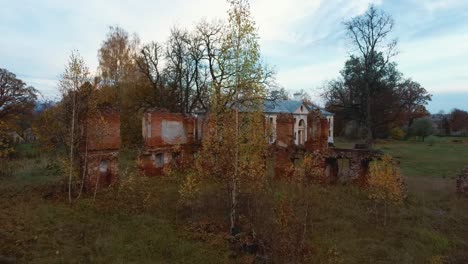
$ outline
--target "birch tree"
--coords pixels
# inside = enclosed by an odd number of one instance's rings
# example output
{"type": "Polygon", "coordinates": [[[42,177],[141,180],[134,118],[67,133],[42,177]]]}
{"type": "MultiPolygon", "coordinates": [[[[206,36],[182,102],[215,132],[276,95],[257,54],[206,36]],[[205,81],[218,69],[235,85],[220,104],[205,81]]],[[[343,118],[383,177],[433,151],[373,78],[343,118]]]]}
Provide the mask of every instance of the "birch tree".
{"type": "Polygon", "coordinates": [[[264,129],[263,102],[267,95],[267,84],[272,78],[273,73],[266,68],[261,60],[257,31],[256,27],[251,15],[248,1],[241,0],[228,1],[230,5],[228,23],[224,26],[216,23],[212,24],[203,23],[199,25],[198,30],[205,47],[205,57],[208,62],[208,66],[211,82],[211,98],[208,131],[204,140],[199,162],[203,164],[200,173],[225,185],[230,203],[229,207],[230,229],[232,236],[239,232],[238,216],[239,193],[254,193],[261,190],[266,172],[265,158],[266,144],[266,133],[261,133],[264,129]]]}
{"type": "Polygon", "coordinates": [[[77,100],[79,89],[85,85],[90,79],[89,69],[86,65],[83,58],[81,56],[78,51],[72,51],[67,64],[66,64],[64,73],[62,75],[59,81],[59,85],[63,98],[71,97],[71,108],[65,110],[71,111],[71,116],[69,121],[68,144],[69,149],[68,172],[68,194],[69,202],[72,203],[72,183],[74,171],[75,157],[77,138],[76,132],[77,124],[77,109],[78,107],[77,100]]]}

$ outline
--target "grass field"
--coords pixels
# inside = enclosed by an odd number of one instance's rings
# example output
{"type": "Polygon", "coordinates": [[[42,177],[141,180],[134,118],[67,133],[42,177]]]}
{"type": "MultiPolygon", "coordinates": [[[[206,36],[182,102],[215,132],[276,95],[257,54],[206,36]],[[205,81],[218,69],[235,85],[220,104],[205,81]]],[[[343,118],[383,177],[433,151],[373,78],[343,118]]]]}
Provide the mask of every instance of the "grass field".
{"type": "MultiPolygon", "coordinates": [[[[251,263],[249,257],[231,259],[227,243],[223,234],[200,234],[188,228],[177,211],[178,189],[179,180],[175,178],[151,178],[131,177],[134,167],[132,151],[123,154],[121,171],[126,171],[121,188],[98,194],[95,201],[92,197],[83,197],[72,206],[68,206],[65,195],[60,195],[60,185],[53,164],[28,145],[22,145],[19,150],[18,159],[0,165],[0,170],[12,170],[0,176],[0,257],[16,259],[20,263],[251,263]]],[[[455,177],[468,162],[468,142],[452,142],[452,138],[431,140],[432,144],[414,141],[380,141],[377,147],[398,158],[408,186],[408,198],[402,207],[390,207],[387,225],[383,225],[382,219],[373,212],[374,204],[368,200],[366,192],[353,186],[333,186],[325,188],[310,187],[315,198],[312,202],[312,221],[309,238],[313,248],[312,263],[468,263],[468,199],[457,196],[455,192],[455,177]]],[[[339,141],[342,146],[348,143],[339,141]]]]}

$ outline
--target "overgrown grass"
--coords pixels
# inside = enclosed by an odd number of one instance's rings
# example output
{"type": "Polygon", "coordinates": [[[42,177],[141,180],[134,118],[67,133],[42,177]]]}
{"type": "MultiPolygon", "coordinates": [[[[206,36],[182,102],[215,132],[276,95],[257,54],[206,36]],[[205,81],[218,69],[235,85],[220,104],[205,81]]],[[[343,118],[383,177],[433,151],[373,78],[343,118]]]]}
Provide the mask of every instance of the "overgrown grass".
{"type": "MultiPolygon", "coordinates": [[[[28,146],[21,146],[19,159],[8,161],[15,169],[13,176],[0,178],[0,255],[14,257],[21,263],[243,263],[243,258],[229,259],[228,242],[220,235],[200,236],[188,227],[178,209],[178,177],[135,177],[135,152],[126,149],[121,156],[121,187],[98,193],[95,201],[90,197],[84,197],[69,206],[64,195],[50,199],[43,196],[60,178],[44,156],[28,146]]],[[[391,141],[379,142],[378,147],[398,158],[408,184],[408,198],[402,207],[390,206],[387,225],[383,225],[381,208],[376,211],[374,203],[367,199],[367,191],[351,186],[311,187],[312,205],[312,224],[308,229],[308,237],[312,246],[314,263],[427,263],[441,261],[449,263],[467,263],[468,257],[468,201],[456,195],[454,178],[464,165],[468,165],[468,145],[452,142],[452,137],[431,144],[413,141],[391,141]]],[[[222,215],[211,221],[224,220],[222,215]]]]}
{"type": "MultiPolygon", "coordinates": [[[[216,263],[229,261],[227,245],[223,244],[216,246],[194,239],[189,231],[177,223],[176,209],[178,196],[177,180],[168,179],[136,177],[128,172],[135,167],[131,161],[123,160],[121,165],[127,179],[123,179],[121,186],[98,194],[94,202],[92,195],[83,197],[70,206],[67,202],[65,192],[47,198],[47,193],[51,190],[60,192],[61,188],[53,187],[60,184],[61,176],[49,166],[46,157],[36,154],[7,161],[16,168],[12,176],[0,178],[0,255],[17,259],[19,263],[216,263]],[[128,183],[128,177],[133,177],[134,184],[128,183]],[[150,197],[140,195],[149,193],[150,197]]],[[[131,151],[123,151],[123,159],[132,157],[131,151]]],[[[30,146],[21,146],[19,151],[30,150],[30,146]]]]}

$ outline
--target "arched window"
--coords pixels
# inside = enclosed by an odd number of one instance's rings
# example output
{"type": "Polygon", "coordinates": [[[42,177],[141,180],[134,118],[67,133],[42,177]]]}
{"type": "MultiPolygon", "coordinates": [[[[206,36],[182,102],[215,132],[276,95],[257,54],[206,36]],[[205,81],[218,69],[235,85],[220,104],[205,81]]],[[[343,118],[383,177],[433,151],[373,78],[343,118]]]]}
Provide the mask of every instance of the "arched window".
{"type": "Polygon", "coordinates": [[[302,118],[299,122],[298,127],[298,145],[303,145],[305,142],[305,122],[302,118]]]}
{"type": "Polygon", "coordinates": [[[302,118],[299,122],[299,128],[304,128],[304,121],[302,118]]]}

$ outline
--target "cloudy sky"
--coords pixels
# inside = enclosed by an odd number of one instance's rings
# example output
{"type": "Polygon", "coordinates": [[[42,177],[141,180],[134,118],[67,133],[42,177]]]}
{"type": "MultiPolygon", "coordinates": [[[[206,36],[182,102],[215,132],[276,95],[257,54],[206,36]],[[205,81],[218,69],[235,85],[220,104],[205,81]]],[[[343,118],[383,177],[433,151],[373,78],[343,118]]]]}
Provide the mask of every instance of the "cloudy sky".
{"type": "MultiPolygon", "coordinates": [[[[431,112],[448,111],[455,107],[468,110],[468,1],[464,0],[265,0],[251,0],[252,11],[258,27],[261,40],[262,53],[266,62],[276,68],[278,83],[292,92],[303,89],[317,99],[324,82],[338,76],[350,50],[341,22],[364,12],[371,2],[393,15],[396,22],[394,34],[399,40],[398,49],[400,53],[395,59],[404,75],[422,84],[434,97],[428,108],[431,112]]],[[[13,1],[1,0],[0,17],[0,67],[5,68],[40,90],[46,98],[57,97],[57,80],[63,70],[71,50],[78,49],[92,70],[97,68],[97,51],[111,25],[118,25],[129,31],[138,34],[143,44],[150,41],[165,41],[173,24],[190,29],[200,19],[225,18],[227,4],[222,0],[146,0],[86,0],[76,1],[54,0],[19,0],[13,1]]]]}

